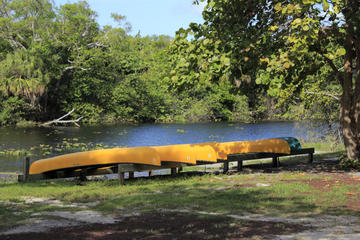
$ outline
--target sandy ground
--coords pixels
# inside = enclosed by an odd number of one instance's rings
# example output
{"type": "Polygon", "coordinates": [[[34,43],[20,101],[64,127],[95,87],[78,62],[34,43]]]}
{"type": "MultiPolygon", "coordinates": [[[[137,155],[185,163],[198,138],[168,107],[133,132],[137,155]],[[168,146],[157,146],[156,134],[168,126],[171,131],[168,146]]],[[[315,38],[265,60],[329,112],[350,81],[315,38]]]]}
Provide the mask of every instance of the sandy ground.
{"type": "Polygon", "coordinates": [[[253,238],[257,239],[308,240],[330,239],[349,240],[360,239],[360,218],[353,216],[329,216],[325,215],[312,218],[305,217],[301,218],[271,217],[252,214],[244,215],[224,215],[208,212],[190,212],[186,210],[172,210],[163,209],[155,213],[134,213],[130,215],[115,213],[106,216],[94,211],[87,210],[75,212],[62,211],[46,212],[35,214],[22,225],[0,233],[0,239],[8,240],[13,239],[124,239],[176,239],[179,235],[183,239],[222,239],[227,236],[231,239],[244,239],[253,238]],[[213,222],[209,221],[209,215],[213,219],[218,219],[218,226],[226,224],[226,219],[240,220],[238,224],[232,225],[238,229],[215,228],[213,222]],[[184,229],[185,235],[181,236],[172,227],[184,229]],[[208,216],[206,218],[194,220],[193,214],[208,216]],[[232,234],[226,234],[230,229],[232,234]],[[197,233],[200,228],[203,232],[197,233]],[[193,226],[187,228],[183,226],[193,226]]]}

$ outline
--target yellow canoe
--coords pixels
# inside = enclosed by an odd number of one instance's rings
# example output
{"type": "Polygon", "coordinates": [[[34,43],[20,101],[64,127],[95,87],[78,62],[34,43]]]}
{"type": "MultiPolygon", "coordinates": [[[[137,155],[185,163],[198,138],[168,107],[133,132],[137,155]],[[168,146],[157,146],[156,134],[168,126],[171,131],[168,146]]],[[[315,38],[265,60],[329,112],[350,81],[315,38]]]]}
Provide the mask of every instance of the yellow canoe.
{"type": "Polygon", "coordinates": [[[139,164],[160,166],[161,164],[159,154],[153,149],[149,147],[137,147],[133,148],[120,148],[97,150],[77,153],[67,154],[50,158],[39,160],[32,163],[30,167],[29,174],[38,174],[50,171],[65,169],[70,168],[82,168],[88,166],[103,166],[115,164],[126,163],[132,163],[139,164]]]}
{"type": "MultiPolygon", "coordinates": [[[[285,139],[264,139],[264,140],[218,143],[214,142],[195,144],[169,145],[165,146],[122,148],[107,149],[68,154],[64,155],[36,161],[31,164],[29,174],[38,174],[56,170],[69,169],[80,169],[86,167],[100,167],[123,163],[159,166],[166,166],[170,163],[183,164],[197,164],[199,161],[204,162],[217,162],[218,159],[227,159],[228,154],[267,152],[285,154],[290,154],[290,145],[285,139]]],[[[296,139],[295,143],[299,144],[296,139]]]]}
{"type": "Polygon", "coordinates": [[[211,145],[201,144],[183,144],[179,145],[175,145],[157,146],[151,147],[159,154],[161,162],[175,162],[189,164],[195,164],[199,161],[213,162],[217,162],[217,155],[214,149],[211,145]]]}
{"type": "Polygon", "coordinates": [[[217,159],[226,159],[228,154],[251,153],[256,153],[265,152],[285,154],[290,154],[291,150],[289,144],[286,140],[277,138],[275,139],[267,139],[251,141],[232,142],[216,143],[211,143],[217,154],[217,159]]]}

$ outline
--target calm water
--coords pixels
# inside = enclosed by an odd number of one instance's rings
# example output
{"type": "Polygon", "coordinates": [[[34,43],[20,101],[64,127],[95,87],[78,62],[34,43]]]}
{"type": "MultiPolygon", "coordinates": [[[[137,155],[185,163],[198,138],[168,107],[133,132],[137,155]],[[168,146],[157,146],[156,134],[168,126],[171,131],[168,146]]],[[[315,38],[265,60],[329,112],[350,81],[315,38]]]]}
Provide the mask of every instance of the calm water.
{"type": "MultiPolygon", "coordinates": [[[[250,124],[242,123],[229,123],[221,122],[219,123],[170,124],[153,124],[98,126],[76,128],[74,127],[40,128],[41,127],[23,128],[14,128],[8,127],[0,128],[0,152],[9,149],[29,149],[44,144],[56,147],[56,145],[62,143],[64,139],[75,139],[80,143],[101,143],[107,147],[111,147],[120,146],[124,147],[147,146],[192,143],[197,143],[213,141],[220,142],[254,140],[265,138],[283,137],[290,136],[296,137],[301,140],[312,140],[326,136],[328,129],[328,125],[317,122],[266,122],[250,124]]],[[[23,156],[4,157],[0,155],[0,171],[18,171],[22,169],[22,162],[23,156]]],[[[43,157],[32,156],[32,161],[43,157]]],[[[62,155],[67,152],[61,152],[62,155]]]]}

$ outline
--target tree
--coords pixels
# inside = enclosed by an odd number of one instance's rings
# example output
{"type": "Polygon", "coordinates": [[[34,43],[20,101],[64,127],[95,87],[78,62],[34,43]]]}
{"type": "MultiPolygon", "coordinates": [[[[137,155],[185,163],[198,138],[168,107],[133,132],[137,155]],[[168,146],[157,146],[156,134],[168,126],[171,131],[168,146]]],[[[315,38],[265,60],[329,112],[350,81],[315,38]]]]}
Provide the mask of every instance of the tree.
{"type": "MultiPolygon", "coordinates": [[[[206,25],[201,29],[195,29],[196,34],[200,36],[216,35],[217,39],[225,39],[231,48],[226,50],[234,56],[230,60],[237,65],[250,61],[244,57],[250,58],[254,63],[252,70],[256,72],[256,83],[268,85],[268,95],[276,96],[282,102],[293,100],[305,91],[310,82],[316,79],[307,76],[314,76],[326,65],[331,69],[333,74],[328,79],[328,85],[334,85],[334,80],[341,86],[339,99],[340,121],[348,159],[360,160],[360,28],[360,2],[356,0],[298,0],[292,1],[270,0],[250,1],[208,0],[203,13],[206,25]]],[[[336,96],[337,93],[327,92],[331,89],[322,89],[321,94],[336,96]]]]}
{"type": "Polygon", "coordinates": [[[46,46],[52,31],[52,24],[55,14],[49,1],[45,0],[26,0],[22,1],[16,0],[1,0],[0,3],[0,62],[2,67],[0,71],[0,90],[9,97],[16,96],[22,98],[34,108],[40,109],[40,101],[42,97],[46,95],[47,85],[50,81],[49,72],[46,65],[46,60],[50,56],[42,53],[47,52],[46,46]]]}
{"type": "MultiPolygon", "coordinates": [[[[294,75],[301,72],[304,61],[326,64],[332,69],[333,75],[328,81],[329,85],[335,78],[341,86],[342,93],[339,100],[340,116],[340,122],[348,158],[354,160],[360,160],[360,40],[358,36],[360,36],[360,20],[359,16],[360,10],[360,3],[355,0],[348,0],[344,1],[334,0],[330,1],[326,0],[321,1],[309,0],[284,3],[279,2],[274,5],[274,10],[279,17],[287,20],[281,24],[269,26],[275,37],[285,40],[285,45],[278,49],[278,54],[272,57],[267,65],[270,73],[279,75],[294,79],[294,75]],[[279,64],[283,65],[279,72],[279,64]]],[[[304,80],[300,79],[291,83],[296,83],[302,88],[306,82],[306,77],[304,80]]],[[[306,71],[303,75],[314,74],[312,71],[306,71]]]]}
{"type": "Polygon", "coordinates": [[[29,102],[32,107],[39,107],[39,102],[40,98],[44,95],[46,87],[49,81],[49,77],[45,68],[43,61],[39,57],[35,55],[31,55],[27,52],[21,49],[13,53],[9,53],[6,58],[2,61],[0,63],[2,67],[0,70],[0,87],[6,95],[18,96],[23,98],[29,102]]]}

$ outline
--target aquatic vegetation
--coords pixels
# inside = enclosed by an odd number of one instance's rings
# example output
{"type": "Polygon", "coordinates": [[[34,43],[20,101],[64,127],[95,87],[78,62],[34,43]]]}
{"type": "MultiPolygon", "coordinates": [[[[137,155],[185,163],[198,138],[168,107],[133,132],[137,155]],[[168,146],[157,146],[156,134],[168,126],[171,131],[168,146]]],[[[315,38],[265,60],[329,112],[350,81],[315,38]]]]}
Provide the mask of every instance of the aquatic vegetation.
{"type": "Polygon", "coordinates": [[[126,130],[122,130],[124,131],[121,131],[117,134],[120,136],[125,135],[129,132],[126,130]]]}
{"type": "Polygon", "coordinates": [[[177,132],[180,133],[185,133],[185,130],[183,129],[177,129],[177,132]]]}
{"type": "Polygon", "coordinates": [[[27,149],[16,149],[12,148],[6,149],[5,146],[0,146],[0,156],[9,157],[11,156],[16,157],[20,157],[29,156],[37,158],[41,158],[46,157],[53,155],[53,156],[61,154],[66,154],[66,153],[86,151],[101,149],[117,147],[121,147],[114,143],[111,145],[100,143],[87,142],[89,143],[79,142],[79,138],[63,138],[62,142],[59,143],[54,146],[46,144],[40,144],[37,146],[32,146],[27,149]]]}
{"type": "Polygon", "coordinates": [[[2,150],[0,147],[0,156],[31,156],[32,154],[30,150],[24,149],[6,149],[2,150]]]}

